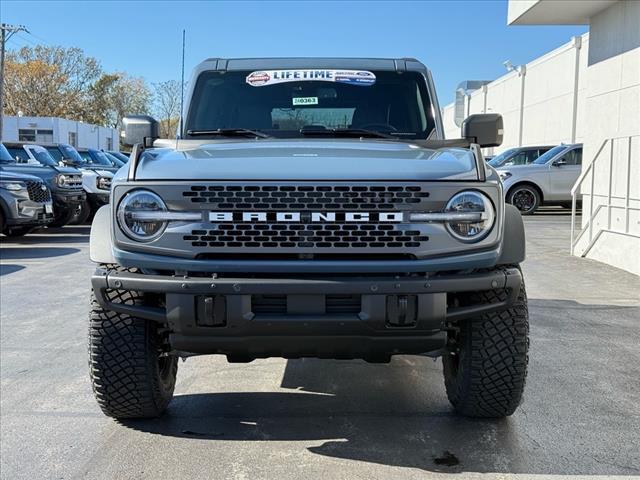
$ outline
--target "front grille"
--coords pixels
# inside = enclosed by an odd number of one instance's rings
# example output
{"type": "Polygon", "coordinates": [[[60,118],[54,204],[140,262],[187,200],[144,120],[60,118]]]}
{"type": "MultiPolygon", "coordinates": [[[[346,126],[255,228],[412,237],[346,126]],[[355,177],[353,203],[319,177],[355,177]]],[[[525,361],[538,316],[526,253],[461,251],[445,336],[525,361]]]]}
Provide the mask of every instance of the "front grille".
{"type": "Polygon", "coordinates": [[[418,185],[403,186],[361,185],[350,186],[344,185],[306,185],[302,186],[254,185],[195,185],[181,194],[192,203],[206,204],[213,209],[244,210],[308,210],[329,209],[333,211],[374,210],[390,210],[421,202],[430,195],[418,185]]]}
{"type": "Polygon", "coordinates": [[[323,224],[319,225],[281,224],[226,224],[220,224],[216,230],[192,230],[190,235],[184,235],[183,240],[190,242],[193,247],[212,247],[291,248],[388,248],[417,247],[430,239],[420,231],[398,225],[378,224],[323,224]]]}
{"type": "MultiPolygon", "coordinates": [[[[331,294],[325,296],[325,310],[326,314],[358,314],[361,310],[361,296],[356,294],[350,295],[331,294]]],[[[257,315],[282,314],[287,314],[287,300],[286,295],[252,295],[252,312],[257,315]]]]}
{"type": "Polygon", "coordinates": [[[78,190],[82,189],[82,176],[80,175],[67,175],[65,174],[66,179],[66,183],[64,187],[61,188],[63,188],[71,190],[78,190]]]}
{"type": "Polygon", "coordinates": [[[51,195],[50,191],[43,182],[33,181],[27,181],[27,187],[29,198],[30,200],[41,203],[51,201],[51,195]]]}

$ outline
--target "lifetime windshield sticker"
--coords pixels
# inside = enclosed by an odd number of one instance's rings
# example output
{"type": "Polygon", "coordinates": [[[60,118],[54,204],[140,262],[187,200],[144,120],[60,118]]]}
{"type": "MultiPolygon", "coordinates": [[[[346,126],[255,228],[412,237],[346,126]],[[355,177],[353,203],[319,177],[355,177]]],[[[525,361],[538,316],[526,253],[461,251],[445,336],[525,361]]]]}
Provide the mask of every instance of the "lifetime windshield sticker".
{"type": "Polygon", "coordinates": [[[371,71],[349,70],[321,70],[305,69],[303,70],[284,70],[256,71],[249,74],[246,78],[246,83],[252,86],[257,87],[289,82],[312,81],[319,81],[344,83],[361,86],[370,86],[376,83],[376,77],[371,71]]]}
{"type": "Polygon", "coordinates": [[[307,105],[318,105],[318,97],[294,97],[293,100],[293,104],[294,106],[307,105]]]}

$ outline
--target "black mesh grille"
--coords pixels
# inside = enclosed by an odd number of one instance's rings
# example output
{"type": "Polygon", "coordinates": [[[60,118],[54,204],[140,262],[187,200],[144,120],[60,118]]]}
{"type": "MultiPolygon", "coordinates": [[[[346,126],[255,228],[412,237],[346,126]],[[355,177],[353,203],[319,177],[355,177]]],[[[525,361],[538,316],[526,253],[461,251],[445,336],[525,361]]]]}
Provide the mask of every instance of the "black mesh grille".
{"type": "Polygon", "coordinates": [[[192,247],[219,247],[284,248],[389,248],[419,247],[421,243],[429,240],[428,236],[423,235],[420,231],[387,224],[342,225],[334,224],[311,225],[289,224],[236,224],[222,223],[214,230],[193,230],[190,235],[184,235],[183,239],[191,243],[192,247]]]}
{"type": "Polygon", "coordinates": [[[49,190],[43,182],[32,181],[28,181],[27,184],[28,193],[30,200],[37,202],[47,202],[51,200],[51,195],[49,190]]]}
{"type": "Polygon", "coordinates": [[[405,206],[419,203],[430,195],[419,186],[375,186],[371,185],[349,186],[314,185],[308,186],[276,186],[268,185],[226,186],[216,185],[212,186],[196,185],[181,194],[193,203],[205,203],[215,209],[236,210],[307,210],[329,209],[333,211],[366,209],[367,210],[392,210],[405,206]]]}

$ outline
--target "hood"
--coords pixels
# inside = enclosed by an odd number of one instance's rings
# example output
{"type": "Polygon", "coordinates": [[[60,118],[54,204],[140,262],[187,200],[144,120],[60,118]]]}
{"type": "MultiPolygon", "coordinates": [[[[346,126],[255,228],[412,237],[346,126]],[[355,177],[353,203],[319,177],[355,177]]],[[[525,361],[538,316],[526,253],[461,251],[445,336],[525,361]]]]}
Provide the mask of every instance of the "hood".
{"type": "Polygon", "coordinates": [[[470,150],[458,148],[428,149],[416,144],[381,140],[333,139],[311,139],[216,141],[211,143],[180,141],[179,150],[165,149],[147,150],[141,158],[135,177],[140,180],[214,179],[219,180],[454,180],[477,180],[474,157],[470,150]]]}
{"type": "Polygon", "coordinates": [[[4,180],[29,181],[41,181],[41,178],[29,174],[13,173],[6,171],[0,171],[0,180],[4,180]]]}

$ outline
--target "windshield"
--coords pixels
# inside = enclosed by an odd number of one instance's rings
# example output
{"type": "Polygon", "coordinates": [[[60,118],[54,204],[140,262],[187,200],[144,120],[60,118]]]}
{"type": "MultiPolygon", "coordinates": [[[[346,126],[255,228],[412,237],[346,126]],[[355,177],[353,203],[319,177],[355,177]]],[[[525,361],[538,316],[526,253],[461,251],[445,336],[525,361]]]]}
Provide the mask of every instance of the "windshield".
{"type": "Polygon", "coordinates": [[[77,163],[85,163],[85,161],[71,145],[61,144],[58,148],[63,154],[65,159],[71,160],[77,163]]]}
{"type": "Polygon", "coordinates": [[[244,129],[257,130],[279,138],[301,137],[303,127],[313,127],[313,135],[325,128],[330,136],[332,129],[361,129],[388,134],[397,138],[426,139],[434,128],[435,123],[424,76],[414,72],[311,70],[276,70],[270,71],[206,72],[200,75],[195,87],[185,128],[188,138],[202,132],[224,129],[244,129]]]}
{"type": "Polygon", "coordinates": [[[106,156],[112,165],[118,167],[118,168],[123,166],[125,164],[120,159],[111,154],[107,152],[101,152],[102,154],[106,156]]]}
{"type": "Polygon", "coordinates": [[[545,164],[554,157],[561,152],[567,148],[565,145],[560,145],[555,147],[554,147],[543,154],[536,159],[533,163],[536,164],[545,164]]]}
{"type": "Polygon", "coordinates": [[[37,161],[43,165],[50,166],[58,166],[58,162],[51,156],[47,150],[43,148],[42,149],[28,148],[37,161]]]}
{"type": "Polygon", "coordinates": [[[518,149],[516,148],[508,149],[492,158],[488,163],[493,167],[497,168],[503,165],[518,149]]]}
{"type": "Polygon", "coordinates": [[[94,150],[87,150],[79,152],[80,156],[87,162],[91,164],[107,166],[111,167],[112,165],[108,158],[101,152],[94,150]]]}
{"type": "Polygon", "coordinates": [[[3,163],[15,163],[15,161],[9,152],[4,145],[0,144],[0,162],[3,163]]]}
{"type": "Polygon", "coordinates": [[[126,163],[129,161],[129,157],[121,152],[110,151],[109,153],[119,159],[124,163],[126,163]]]}

